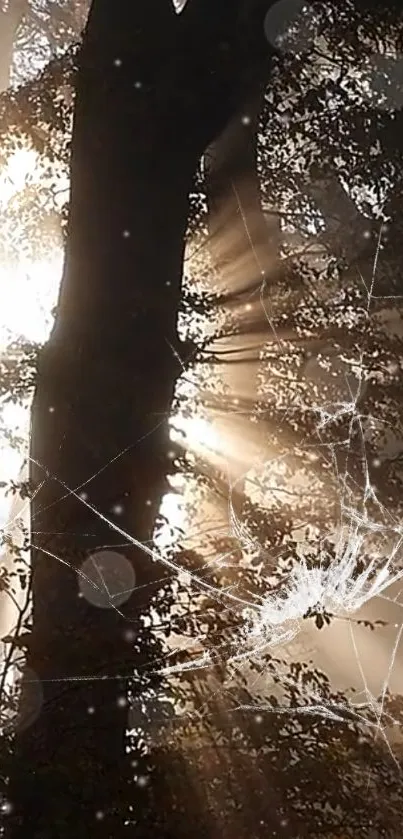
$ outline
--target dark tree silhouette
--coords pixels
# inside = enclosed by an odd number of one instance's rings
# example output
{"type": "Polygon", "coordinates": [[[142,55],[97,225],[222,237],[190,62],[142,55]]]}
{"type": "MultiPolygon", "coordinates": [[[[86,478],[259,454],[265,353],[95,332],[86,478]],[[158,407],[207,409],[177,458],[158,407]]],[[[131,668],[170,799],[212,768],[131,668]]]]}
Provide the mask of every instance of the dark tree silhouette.
{"type": "MultiPolygon", "coordinates": [[[[55,329],[41,359],[33,419],[32,456],[34,570],[34,622],[28,650],[28,670],[10,796],[14,809],[10,823],[12,836],[119,836],[126,816],[134,835],[176,837],[192,833],[265,837],[281,828],[287,837],[343,835],[366,839],[374,822],[390,837],[397,824],[396,803],[399,781],[381,751],[376,753],[369,739],[357,750],[357,726],[339,727],[306,717],[267,715],[258,724],[250,712],[230,725],[231,702],[220,705],[209,733],[204,719],[199,739],[191,725],[180,734],[173,729],[173,742],[149,759],[140,735],[143,706],[152,711],[163,688],[157,670],[162,648],[140,620],[140,614],[162,600],[167,613],[173,597],[162,566],[156,565],[99,515],[141,541],[150,540],[165,481],[169,443],[166,421],[176,376],[181,371],[171,347],[185,358],[188,350],[177,341],[176,328],[184,238],[191,185],[200,156],[247,110],[266,60],[260,20],[242,16],[241,5],[189,2],[186,13],[177,19],[161,1],[133,11],[127,2],[112,19],[106,3],[95,4],[82,53],[73,147],[71,212],[66,264],[55,329]],[[119,552],[133,567],[139,587],[119,610],[94,608],[80,593],[91,593],[76,572],[105,546],[119,552]],[[131,739],[132,754],[125,759],[126,699],[130,707],[132,725],[138,729],[131,739]],[[375,775],[370,808],[362,779],[370,763],[375,775]],[[183,787],[183,775],[197,773],[197,785],[183,787]],[[250,783],[244,778],[253,759],[255,769],[250,783]],[[386,789],[394,794],[389,810],[386,789]]],[[[308,114],[307,128],[320,140],[314,150],[320,160],[333,145],[344,151],[344,173],[371,166],[374,179],[387,170],[393,133],[385,117],[382,127],[386,155],[378,168],[369,155],[367,137],[383,121],[373,119],[366,135],[368,110],[340,108],[338,123],[324,110],[321,95],[300,83],[298,58],[293,62],[297,92],[296,117],[308,114]],[[358,140],[350,157],[345,125],[352,118],[358,140]]],[[[262,376],[266,389],[265,411],[273,441],[284,452],[298,433],[313,432],[313,422],[302,412],[284,428],[281,406],[305,382],[288,376],[294,351],[275,358],[276,388],[267,369],[262,376]]],[[[339,321],[357,300],[349,276],[342,279],[347,291],[338,308],[316,299],[280,310],[282,330],[292,336],[301,325],[320,342],[325,334],[339,348],[344,328],[339,321]]],[[[267,512],[240,496],[239,505],[263,552],[281,551],[286,541],[288,561],[298,563],[298,546],[291,536],[298,513],[292,504],[267,512]]],[[[193,633],[213,649],[225,635],[225,615],[214,603],[193,619],[193,633]]],[[[270,167],[270,147],[262,168],[264,197],[281,181],[284,192],[294,173],[286,158],[276,157],[277,180],[270,167]]],[[[315,467],[307,465],[312,487],[307,505],[312,521],[334,514],[327,486],[313,510],[315,467]]],[[[288,673],[291,703],[304,702],[303,682],[316,677],[297,665],[288,673]]],[[[239,588],[259,595],[264,582],[250,570],[237,570],[239,588]]],[[[285,279],[304,288],[323,281],[299,264],[285,279]]],[[[396,350],[395,344],[370,333],[369,349],[382,346],[380,364],[396,350]]],[[[311,147],[306,143],[301,191],[309,187],[311,147]]],[[[386,294],[400,274],[386,265],[381,277],[386,294]]],[[[388,470],[376,467],[381,493],[391,493],[388,470]]],[[[283,83],[271,86],[278,101],[286,97],[289,78],[284,71],[283,83]]],[[[391,230],[389,249],[397,263],[399,225],[391,230]]],[[[376,377],[368,393],[375,404],[384,397],[376,377]]],[[[283,149],[277,118],[272,117],[271,140],[283,149]]],[[[351,26],[350,3],[334,39],[351,26]]],[[[154,726],[153,733],[164,746],[169,726],[154,726]]],[[[258,698],[238,689],[235,700],[253,704],[258,698]]],[[[222,573],[221,586],[233,585],[234,573],[222,573]]],[[[202,679],[200,706],[212,693],[202,679]]],[[[330,251],[336,239],[330,222],[326,239],[330,251]]],[[[57,115],[51,91],[44,108],[57,115]]],[[[274,680],[277,671],[268,659],[263,665],[274,680]]],[[[392,395],[399,397],[399,382],[391,376],[392,395]]],[[[357,344],[362,338],[359,328],[348,333],[357,344]]],[[[312,565],[317,559],[317,542],[312,540],[312,565]]],[[[396,189],[394,215],[399,216],[399,193],[396,189]]],[[[297,140],[299,118],[292,125],[297,140]]]]}
{"type": "Polygon", "coordinates": [[[181,353],[176,330],[189,193],[199,157],[264,73],[267,57],[261,4],[189,2],[179,18],[168,0],[154,0],[145,4],[122,3],[112,11],[106,0],[94,0],[80,55],[72,146],[70,212],[64,271],[54,330],[40,359],[32,416],[31,441],[33,615],[22,701],[22,715],[29,715],[40,693],[44,699],[40,714],[17,732],[16,765],[10,789],[14,808],[12,836],[110,835],[123,824],[121,789],[131,768],[125,765],[126,680],[120,675],[153,663],[153,651],[140,639],[139,618],[162,572],[138,546],[128,543],[125,533],[148,545],[166,483],[170,449],[167,420],[181,353]],[[122,569],[133,568],[137,585],[124,609],[98,609],[80,595],[79,578],[104,547],[122,554],[122,569]],[[130,620],[139,634],[139,648],[134,656],[125,639],[130,620]]]}

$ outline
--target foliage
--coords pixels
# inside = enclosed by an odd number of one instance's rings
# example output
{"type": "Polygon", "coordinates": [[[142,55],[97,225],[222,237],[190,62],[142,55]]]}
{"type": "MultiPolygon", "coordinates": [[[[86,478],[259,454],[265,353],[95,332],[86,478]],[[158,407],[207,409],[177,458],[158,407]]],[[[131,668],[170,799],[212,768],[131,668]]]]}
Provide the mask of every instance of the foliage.
{"type": "MultiPolygon", "coordinates": [[[[401,136],[403,111],[398,92],[378,91],[383,71],[374,57],[383,56],[388,38],[399,48],[401,33],[393,6],[363,10],[360,3],[337,4],[314,3],[318,19],[317,45],[308,52],[281,54],[274,61],[261,120],[259,164],[263,202],[281,214],[283,277],[271,293],[272,321],[282,344],[275,343],[267,324],[255,364],[260,389],[254,404],[241,405],[248,419],[256,420],[276,454],[275,462],[249,475],[254,490],[231,498],[243,530],[209,542],[215,560],[205,574],[205,554],[177,543],[172,559],[182,568],[213,584],[220,593],[231,589],[255,602],[270,591],[281,591],[302,556],[314,567],[324,546],[318,535],[331,532],[339,513],[341,484],[346,505],[359,509],[368,477],[376,486],[376,499],[368,498],[367,511],[382,524],[385,510],[398,521],[401,515],[401,341],[399,305],[402,177],[401,136]],[[309,495],[298,490],[296,477],[310,487],[309,495]],[[369,75],[373,85],[367,98],[362,95],[369,75]],[[224,555],[232,558],[229,567],[218,561],[224,555]],[[349,404],[344,414],[333,406],[349,404]],[[367,451],[363,467],[363,437],[367,451]],[[359,401],[351,398],[360,387],[359,401]],[[395,328],[390,327],[392,305],[395,328]]],[[[387,838],[398,830],[400,781],[397,768],[384,743],[373,739],[376,728],[370,708],[355,718],[345,697],[333,693],[329,680],[309,663],[277,659],[271,651],[255,661],[251,655],[247,665],[266,687],[262,697],[244,668],[228,663],[228,651],[245,642],[240,613],[219,606],[188,583],[173,582],[163,586],[154,605],[158,616],[155,638],[177,633],[216,655],[206,681],[195,666],[165,681],[146,674],[133,691],[131,719],[135,719],[131,746],[136,752],[133,781],[155,826],[155,796],[167,782],[178,808],[183,807],[185,780],[188,812],[217,820],[221,809],[220,836],[263,836],[275,830],[294,837],[342,835],[365,839],[371,827],[387,838]],[[335,712],[329,717],[301,712],[315,694],[335,712]],[[156,781],[147,795],[138,779],[146,777],[154,760],[156,781]],[[200,781],[202,802],[198,802],[190,772],[200,781]],[[141,714],[138,710],[138,693],[145,699],[141,714]],[[179,718],[180,707],[192,710],[179,718]]],[[[47,177],[5,209],[5,231],[20,225],[18,240],[25,237],[27,253],[35,257],[60,243],[67,205],[55,195],[68,167],[74,84],[75,51],[53,60],[37,79],[1,97],[0,122],[2,166],[27,140],[43,162],[47,177]]],[[[208,286],[206,203],[201,172],[191,197],[188,253],[198,250],[186,267],[188,285],[208,286]]],[[[1,397],[19,401],[33,388],[36,348],[20,344],[1,359],[1,397]]],[[[188,292],[183,301],[184,315],[206,319],[213,307],[223,339],[255,329],[236,309],[230,316],[221,297],[219,313],[216,296],[188,292]]],[[[182,459],[183,468],[198,476],[203,497],[227,498],[226,472],[193,456],[182,459]]],[[[195,357],[204,365],[203,404],[229,408],[230,396],[211,387],[211,352],[200,339],[195,357]]],[[[191,664],[190,650],[161,648],[161,657],[173,667],[191,664]]],[[[401,699],[387,696],[382,718],[401,724],[401,699]]],[[[12,754],[10,734],[3,737],[3,779],[8,773],[12,754]]],[[[305,616],[321,629],[333,616],[310,609],[305,616]]],[[[369,563],[376,538],[371,534],[360,561],[369,563]]],[[[13,241],[3,244],[3,258],[13,259],[13,241]]],[[[336,556],[331,539],[326,548],[330,563],[336,556]]],[[[214,377],[219,380],[220,366],[215,355],[214,377]]],[[[145,658],[151,644],[149,634],[144,640],[145,658]]],[[[194,350],[193,342],[183,354],[186,361],[194,350]]]]}

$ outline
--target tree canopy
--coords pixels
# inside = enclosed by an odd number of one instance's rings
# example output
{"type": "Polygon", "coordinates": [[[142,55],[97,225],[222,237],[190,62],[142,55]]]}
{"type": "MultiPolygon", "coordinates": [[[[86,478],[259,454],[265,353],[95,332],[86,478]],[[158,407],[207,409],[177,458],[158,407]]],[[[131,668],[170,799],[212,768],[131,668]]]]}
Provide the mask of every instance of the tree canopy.
{"type": "MultiPolygon", "coordinates": [[[[7,722],[17,709],[17,693],[3,684],[3,784],[8,824],[14,823],[9,774],[39,837],[77,828],[77,835],[87,835],[94,777],[108,801],[90,816],[101,837],[125,821],[135,835],[188,835],[190,831],[232,836],[396,837],[400,828],[399,740],[389,735],[402,727],[401,697],[390,695],[388,678],[380,697],[337,690],[315,659],[317,634],[342,621],[374,638],[385,631],[384,612],[355,613],[371,590],[382,597],[400,576],[401,504],[401,222],[402,20],[398,4],[317,2],[285,35],[275,18],[277,4],[228,5],[189,0],[178,30],[165,3],[151,3],[141,12],[128,4],[109,19],[107,3],[94,3],[83,51],[70,46],[33,79],[2,95],[0,110],[1,166],[27,148],[37,161],[37,174],[4,204],[1,261],[40,260],[68,245],[55,327],[46,350],[16,335],[1,357],[1,405],[27,398],[34,388],[34,458],[59,479],[32,469],[29,481],[8,488],[33,498],[34,550],[49,552],[36,577],[33,611],[23,611],[8,648],[44,668],[43,686],[33,675],[14,735],[7,722]],[[216,270],[211,218],[212,189],[204,151],[235,118],[233,137],[255,136],[260,201],[267,225],[276,224],[274,267],[236,287],[227,287],[235,268],[216,270]],[[121,550],[122,537],[140,583],[135,606],[87,610],[96,597],[84,551],[121,550]],[[157,564],[133,540],[148,544],[156,518],[164,526],[162,499],[176,482],[191,489],[188,520],[201,528],[212,504],[219,516],[218,536],[213,522],[194,538],[191,525],[176,533],[157,564]],[[34,769],[44,732],[64,726],[68,714],[74,722],[57,754],[54,771],[28,785],[26,755],[34,769]],[[229,486],[226,450],[192,447],[186,420],[196,415],[211,424],[240,463],[229,486]],[[107,769],[108,789],[97,774],[107,747],[115,759],[118,726],[128,729],[130,760],[107,769]],[[143,436],[147,442],[77,497],[86,480],[143,436]],[[78,778],[89,780],[74,818],[66,817],[78,778]],[[186,431],[172,435],[167,421],[171,399],[186,431]],[[45,674],[72,678],[75,686],[48,687],[45,674]],[[76,771],[73,752],[85,742],[88,762],[76,771]],[[258,124],[251,109],[251,93],[263,89],[258,124]],[[150,435],[150,416],[164,415],[162,431],[150,435]],[[41,816],[38,808],[50,787],[57,792],[41,816]],[[315,652],[312,658],[302,640],[307,625],[315,652]],[[249,440],[256,455],[249,459],[239,443],[249,440]],[[74,681],[80,672],[90,688],[74,681]],[[39,534],[60,530],[47,541],[39,534]],[[129,318],[134,294],[136,319],[129,318]],[[105,710],[113,702],[113,722],[105,710]]],[[[12,575],[4,574],[3,585],[14,597],[18,585],[32,598],[32,582],[25,556],[4,531],[5,547],[16,554],[12,575]]],[[[21,836],[16,806],[14,836],[21,836]]]]}

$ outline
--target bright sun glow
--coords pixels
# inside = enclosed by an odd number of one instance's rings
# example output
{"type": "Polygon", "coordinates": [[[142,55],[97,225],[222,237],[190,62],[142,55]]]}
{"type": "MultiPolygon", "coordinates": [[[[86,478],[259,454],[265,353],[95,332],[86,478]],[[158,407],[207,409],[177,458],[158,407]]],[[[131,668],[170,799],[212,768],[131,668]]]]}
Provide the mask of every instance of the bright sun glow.
{"type": "MultiPolygon", "coordinates": [[[[62,248],[50,252],[46,259],[34,261],[22,258],[12,264],[0,264],[0,357],[7,354],[12,343],[20,339],[39,344],[46,342],[53,323],[52,311],[57,301],[63,262],[62,248]]],[[[6,486],[0,487],[0,525],[10,537],[18,539],[15,519],[22,516],[26,527],[29,523],[27,504],[21,505],[16,498],[7,494],[8,482],[21,480],[21,470],[27,454],[30,404],[27,399],[23,405],[0,404],[0,415],[3,431],[0,435],[0,481],[6,486]],[[21,441],[21,445],[11,446],[8,437],[9,432],[21,441]]],[[[28,148],[20,148],[10,157],[0,173],[0,211],[5,209],[14,198],[21,199],[24,190],[28,187],[46,188],[46,177],[37,152],[28,148]]],[[[178,484],[172,477],[172,491],[165,495],[160,509],[161,525],[156,531],[155,540],[157,548],[162,551],[170,548],[185,525],[183,486],[178,484]]],[[[200,417],[189,417],[177,416],[173,422],[172,439],[178,439],[187,447],[200,451],[217,451],[219,444],[218,436],[210,422],[200,417]]],[[[0,592],[0,638],[11,632],[18,616],[18,603],[22,606],[24,599],[24,592],[17,592],[14,601],[0,592]]],[[[3,565],[11,572],[13,568],[13,556],[4,551],[1,560],[3,565]]],[[[58,189],[60,195],[68,189],[68,184],[62,176],[58,189]]]]}
{"type": "MultiPolygon", "coordinates": [[[[11,343],[19,338],[36,343],[45,343],[53,322],[52,310],[56,304],[63,263],[62,249],[55,249],[47,258],[39,261],[21,259],[17,265],[0,264],[0,353],[6,352],[11,343]]],[[[28,186],[37,186],[40,190],[43,179],[43,167],[36,151],[29,148],[18,148],[10,157],[0,173],[0,208],[5,207],[28,186]]],[[[180,440],[192,449],[218,451],[220,438],[210,422],[200,417],[189,417],[177,416],[173,422],[176,430],[172,429],[172,438],[180,440]]],[[[0,441],[0,480],[4,482],[17,479],[26,452],[12,448],[6,439],[0,441]]],[[[2,415],[4,427],[24,438],[28,436],[29,404],[20,407],[12,405],[2,406],[2,415]]],[[[169,494],[164,501],[162,513],[174,528],[180,527],[184,521],[177,494],[169,494]]],[[[10,502],[0,490],[0,525],[4,525],[10,510],[10,502]]],[[[63,190],[68,188],[66,181],[62,179],[63,190]]]]}
{"type": "MultiPolygon", "coordinates": [[[[22,258],[18,264],[0,264],[0,354],[6,352],[11,343],[19,339],[40,343],[46,340],[52,324],[51,312],[56,302],[62,266],[62,251],[54,251],[47,260],[33,261],[22,258]]],[[[34,150],[27,148],[20,148],[11,155],[0,174],[0,209],[5,206],[29,185],[40,184],[41,172],[38,155],[34,150]]],[[[1,406],[1,415],[4,428],[26,441],[28,435],[29,407],[27,403],[21,406],[10,403],[1,406]]],[[[11,480],[17,480],[26,451],[11,446],[6,438],[0,440],[0,480],[4,482],[11,480]]],[[[3,493],[0,497],[0,522],[4,524],[9,513],[10,501],[3,493]]]]}
{"type": "MultiPolygon", "coordinates": [[[[337,558],[331,571],[321,568],[313,573],[302,560],[291,577],[286,597],[268,594],[249,608],[249,603],[228,589],[228,602],[238,609],[248,606],[251,623],[246,625],[248,642],[234,651],[233,662],[247,661],[251,651],[258,656],[259,650],[293,639],[299,633],[308,609],[327,608],[337,613],[353,613],[375,595],[382,596],[388,585],[401,578],[401,571],[393,573],[394,552],[387,562],[375,560],[372,567],[373,579],[368,580],[367,571],[354,578],[355,563],[362,549],[362,533],[371,533],[372,523],[366,520],[357,522],[356,510],[352,510],[348,540],[339,540],[337,558]]],[[[200,456],[208,458],[212,464],[228,465],[228,474],[235,488],[240,475],[250,498],[262,506],[272,499],[276,501],[287,477],[287,494],[305,491],[305,485],[299,486],[297,477],[291,482],[286,473],[274,469],[274,460],[270,461],[270,490],[264,473],[258,434],[253,444],[253,428],[249,429],[243,440],[236,431],[231,431],[231,417],[227,415],[213,422],[200,415],[185,416],[179,412],[171,421],[171,439],[200,456]]],[[[52,311],[56,303],[63,262],[63,251],[57,248],[41,261],[20,259],[18,265],[0,264],[0,354],[6,354],[11,343],[21,338],[34,343],[43,343],[49,334],[53,320],[52,311]]],[[[0,481],[5,483],[19,479],[26,454],[28,435],[29,405],[27,401],[23,406],[0,405],[0,416],[6,433],[0,436],[0,481]],[[23,442],[20,447],[11,447],[8,437],[9,432],[18,435],[23,442]]],[[[9,159],[0,174],[0,213],[18,196],[22,197],[25,187],[47,189],[48,177],[36,152],[28,148],[19,148],[9,159]]],[[[168,555],[166,566],[180,575],[183,569],[169,558],[169,549],[178,542],[178,534],[187,527],[185,489],[182,476],[170,477],[171,488],[162,501],[160,512],[162,522],[155,535],[155,545],[161,556],[168,555]]],[[[13,521],[18,513],[28,519],[27,503],[16,512],[15,501],[0,488],[0,527],[13,534],[13,521]]],[[[18,611],[18,601],[5,598],[4,592],[0,592],[0,639],[14,626],[18,611]]],[[[256,545],[237,523],[235,512],[230,523],[238,525],[231,530],[246,553],[256,552],[256,545]]],[[[178,391],[181,408],[186,400],[192,401],[194,388],[182,379],[178,391]]],[[[201,579],[197,579],[219,603],[223,594],[201,579]]],[[[13,570],[13,558],[6,550],[1,562],[9,571],[13,570]]],[[[396,543],[399,548],[403,540],[403,530],[400,523],[396,528],[396,543]]],[[[64,175],[58,192],[65,196],[68,185],[64,175]]],[[[200,525],[205,526],[204,508],[198,510],[200,525]]],[[[193,666],[206,666],[205,653],[193,666]]],[[[217,569],[226,557],[214,559],[217,569]]],[[[236,418],[239,406],[234,399],[233,408],[236,418]]],[[[365,680],[365,690],[369,697],[368,685],[365,680]]],[[[244,308],[250,312],[251,303],[244,308]]],[[[348,518],[351,511],[344,510],[348,518]]]]}
{"type": "Polygon", "coordinates": [[[51,311],[56,302],[58,288],[62,265],[62,253],[54,253],[49,259],[36,262],[22,261],[15,267],[0,266],[0,351],[5,349],[9,343],[19,337],[35,342],[41,343],[45,341],[49,333],[52,323],[51,311]]]}
{"type": "Polygon", "coordinates": [[[202,449],[209,450],[214,452],[219,450],[220,446],[220,439],[218,434],[214,428],[212,423],[201,417],[186,417],[178,415],[173,418],[171,436],[173,440],[179,442],[185,440],[188,447],[198,451],[202,449]]]}
{"type": "MultiPolygon", "coordinates": [[[[0,264],[0,355],[7,356],[10,345],[20,339],[35,343],[42,343],[46,340],[52,325],[52,310],[56,302],[61,273],[63,256],[61,250],[56,250],[45,259],[36,262],[23,257],[17,262],[0,264]]],[[[6,485],[0,488],[0,527],[5,529],[6,534],[19,542],[15,518],[23,517],[24,523],[28,525],[28,508],[19,499],[6,493],[8,482],[21,480],[21,472],[27,453],[30,401],[25,399],[24,404],[0,403],[0,414],[2,429],[0,436],[0,481],[6,485]],[[10,444],[8,433],[17,440],[14,446],[10,444]]],[[[40,188],[44,177],[38,154],[31,148],[19,148],[10,157],[0,173],[0,212],[5,211],[10,202],[15,198],[19,199],[27,187],[40,188]]],[[[0,599],[0,638],[12,631],[18,612],[18,604],[22,605],[24,594],[16,590],[14,601],[2,593],[0,599]]],[[[13,572],[13,557],[3,551],[2,564],[8,571],[13,572]]]]}
{"type": "Polygon", "coordinates": [[[39,166],[39,156],[35,150],[27,148],[21,148],[14,152],[14,154],[9,158],[0,175],[0,203],[4,206],[19,192],[29,183],[33,181],[39,166]]]}
{"type": "MultiPolygon", "coordinates": [[[[0,265],[0,352],[4,350],[10,342],[20,337],[30,341],[41,343],[46,340],[52,323],[51,311],[55,304],[61,274],[62,260],[61,250],[55,250],[46,260],[34,261],[21,258],[17,265],[4,264],[0,265]]],[[[44,172],[37,152],[29,148],[19,148],[9,158],[0,175],[0,209],[5,207],[28,186],[41,188],[44,172]]]]}

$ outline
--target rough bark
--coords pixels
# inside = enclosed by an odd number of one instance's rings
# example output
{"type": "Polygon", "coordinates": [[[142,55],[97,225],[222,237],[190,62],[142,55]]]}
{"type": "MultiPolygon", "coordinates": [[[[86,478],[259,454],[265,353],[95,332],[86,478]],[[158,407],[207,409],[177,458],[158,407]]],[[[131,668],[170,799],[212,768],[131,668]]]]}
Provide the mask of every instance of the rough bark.
{"type": "MultiPolygon", "coordinates": [[[[139,614],[148,605],[161,571],[141,549],[121,535],[126,532],[142,543],[149,542],[166,482],[169,445],[167,418],[179,365],[174,350],[180,350],[176,329],[189,192],[198,159],[244,96],[245,89],[266,64],[260,28],[255,38],[238,38],[236,3],[216,2],[208,11],[195,0],[177,17],[169,0],[150,0],[146,3],[121,2],[112,8],[108,0],[95,0],[90,14],[81,55],[72,145],[70,218],[66,257],[55,327],[41,358],[32,415],[31,444],[31,480],[37,491],[32,502],[33,624],[27,663],[36,676],[26,681],[23,706],[43,694],[42,704],[32,721],[17,732],[16,764],[10,790],[13,809],[10,825],[10,837],[115,837],[123,827],[125,803],[121,792],[133,774],[125,750],[126,709],[119,703],[134,672],[135,683],[143,666],[155,671],[156,652],[140,629],[139,614]],[[137,587],[121,610],[96,608],[78,594],[81,564],[105,545],[123,554],[135,571],[137,587]],[[135,649],[124,640],[128,625],[139,633],[135,649]],[[226,59],[221,58],[224,37],[226,59]]],[[[167,823],[158,835],[172,836],[167,805],[167,823]]],[[[138,809],[143,805],[139,788],[133,793],[138,809]]],[[[139,817],[138,835],[147,835],[139,817]]]]}

